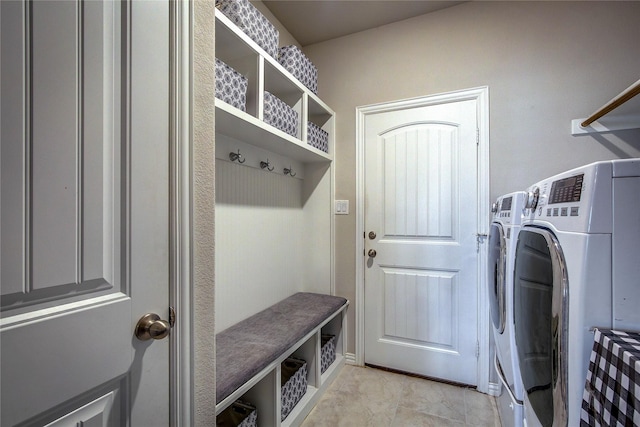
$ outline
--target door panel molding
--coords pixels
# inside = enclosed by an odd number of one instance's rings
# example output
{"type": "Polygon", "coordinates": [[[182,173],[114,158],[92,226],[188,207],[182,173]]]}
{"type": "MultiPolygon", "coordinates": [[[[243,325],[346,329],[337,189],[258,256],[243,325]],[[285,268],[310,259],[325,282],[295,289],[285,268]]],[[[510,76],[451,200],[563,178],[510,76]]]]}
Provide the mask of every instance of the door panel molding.
{"type": "MultiPolygon", "coordinates": [[[[478,148],[477,164],[478,182],[477,230],[479,234],[487,234],[489,224],[489,88],[485,86],[469,89],[385,103],[356,107],[356,254],[364,254],[365,242],[362,236],[365,231],[365,176],[365,118],[369,115],[406,109],[476,99],[478,128],[477,140],[478,148]]],[[[480,282],[478,290],[478,328],[479,350],[477,382],[479,391],[488,392],[490,364],[489,355],[489,338],[488,309],[486,292],[486,248],[484,244],[479,247],[478,272],[480,282]]],[[[365,316],[364,318],[364,274],[366,257],[356,256],[356,341],[355,362],[359,365],[364,365],[365,316]]]]}
{"type": "MultiPolygon", "coordinates": [[[[3,234],[7,232],[17,238],[3,239],[2,288],[1,308],[3,312],[11,311],[12,315],[56,303],[71,302],[122,290],[120,282],[120,236],[112,232],[118,229],[117,218],[110,209],[120,207],[119,176],[120,156],[114,130],[118,128],[120,96],[117,42],[120,38],[119,14],[112,3],[79,2],[24,2],[2,7],[20,7],[22,29],[5,35],[22,38],[14,57],[21,65],[22,85],[14,92],[21,97],[12,100],[22,106],[19,123],[3,124],[3,158],[11,157],[20,171],[9,175],[20,179],[22,183],[3,181],[3,234]],[[55,43],[56,49],[50,49],[50,31],[59,31],[49,23],[58,20],[68,21],[66,55],[57,56],[65,43],[55,43]],[[9,135],[5,135],[5,126],[12,128],[9,135]],[[59,115],[61,109],[65,110],[62,121],[59,115]],[[49,84],[54,78],[58,85],[49,84]],[[58,166],[51,168],[52,160],[58,166]],[[5,215],[11,220],[5,224],[5,215]]],[[[10,17],[18,11],[7,11],[10,17]]]]}

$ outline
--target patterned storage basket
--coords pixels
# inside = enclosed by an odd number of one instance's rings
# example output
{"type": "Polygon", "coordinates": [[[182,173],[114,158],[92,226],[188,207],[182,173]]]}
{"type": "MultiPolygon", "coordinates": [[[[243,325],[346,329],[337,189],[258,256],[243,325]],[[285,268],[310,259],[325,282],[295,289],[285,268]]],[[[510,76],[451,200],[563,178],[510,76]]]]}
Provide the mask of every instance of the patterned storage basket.
{"type": "Polygon", "coordinates": [[[266,91],[264,93],[264,122],[273,126],[297,138],[298,128],[298,113],[281,100],[274,95],[266,91]]]}
{"type": "Polygon", "coordinates": [[[279,32],[260,11],[247,0],[216,0],[216,7],[225,15],[237,26],[269,54],[273,57],[277,58],[279,42],[279,32]]]}
{"type": "Polygon", "coordinates": [[[257,412],[255,406],[239,400],[235,402],[216,417],[216,427],[257,427],[257,412]]]}
{"type": "Polygon", "coordinates": [[[282,401],[281,420],[283,420],[289,415],[291,411],[304,395],[307,390],[307,368],[306,361],[294,358],[288,358],[281,364],[281,399],[282,401]]]}
{"type": "Polygon", "coordinates": [[[315,66],[298,47],[294,45],[281,47],[279,51],[278,60],[282,66],[286,69],[304,85],[308,88],[315,94],[317,94],[317,88],[318,72],[315,66]]]}
{"type": "Polygon", "coordinates": [[[215,71],[215,96],[225,102],[243,111],[246,111],[246,96],[248,84],[247,78],[242,75],[222,61],[216,58],[215,71]]]}
{"type": "Polygon", "coordinates": [[[312,122],[308,122],[307,141],[308,144],[316,148],[325,152],[328,152],[328,133],[312,122]]]}
{"type": "Polygon", "coordinates": [[[324,373],[328,368],[334,362],[336,357],[335,348],[335,336],[331,335],[326,335],[322,334],[321,337],[321,373],[324,373]]]}

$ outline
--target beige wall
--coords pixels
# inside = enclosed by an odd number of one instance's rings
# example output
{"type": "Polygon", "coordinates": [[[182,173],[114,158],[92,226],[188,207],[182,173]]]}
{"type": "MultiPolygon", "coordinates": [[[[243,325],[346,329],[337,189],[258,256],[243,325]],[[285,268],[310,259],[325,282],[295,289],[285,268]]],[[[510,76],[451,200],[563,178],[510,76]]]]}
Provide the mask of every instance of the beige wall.
{"type": "Polygon", "coordinates": [[[251,3],[274,25],[279,32],[279,46],[283,46],[294,45],[300,47],[300,44],[288,31],[272,13],[264,4],[261,0],[250,0],[251,3]]]}
{"type": "MultiPolygon", "coordinates": [[[[336,216],[336,292],[355,303],[355,193],[355,107],[364,105],[488,85],[490,97],[490,158],[491,200],[501,194],[522,189],[538,180],[567,169],[598,160],[640,156],[640,130],[576,137],[570,134],[570,120],[587,116],[638,79],[640,70],[640,2],[486,2],[474,1],[419,17],[349,36],[305,47],[304,51],[319,68],[319,96],[337,112],[336,199],[350,199],[352,208],[350,216],[336,216]]],[[[350,307],[348,352],[355,352],[355,309],[350,307]]]]}
{"type": "Polygon", "coordinates": [[[191,68],[193,73],[192,112],[192,187],[193,193],[192,218],[193,244],[192,248],[193,272],[193,341],[194,349],[192,370],[197,373],[193,378],[193,426],[212,425],[215,421],[215,381],[215,336],[212,332],[215,328],[214,231],[215,201],[215,108],[214,104],[215,84],[215,3],[211,1],[194,1],[192,5],[193,9],[193,52],[191,68]]]}

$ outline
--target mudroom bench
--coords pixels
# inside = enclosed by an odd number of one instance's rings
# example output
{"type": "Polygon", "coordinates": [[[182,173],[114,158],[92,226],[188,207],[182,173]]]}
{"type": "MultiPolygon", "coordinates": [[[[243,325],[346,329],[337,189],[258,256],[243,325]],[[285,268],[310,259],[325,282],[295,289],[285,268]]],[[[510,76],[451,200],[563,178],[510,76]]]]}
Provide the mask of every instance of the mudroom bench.
{"type": "Polygon", "coordinates": [[[226,409],[240,401],[253,405],[258,425],[264,427],[296,426],[302,422],[344,364],[344,326],[348,301],[344,298],[320,294],[301,292],[293,295],[266,309],[234,325],[216,335],[216,415],[222,414],[226,409]],[[283,362],[292,360],[291,357],[306,362],[306,392],[292,409],[283,407],[281,375],[283,362]],[[330,349],[331,359],[322,359],[330,349]]]}

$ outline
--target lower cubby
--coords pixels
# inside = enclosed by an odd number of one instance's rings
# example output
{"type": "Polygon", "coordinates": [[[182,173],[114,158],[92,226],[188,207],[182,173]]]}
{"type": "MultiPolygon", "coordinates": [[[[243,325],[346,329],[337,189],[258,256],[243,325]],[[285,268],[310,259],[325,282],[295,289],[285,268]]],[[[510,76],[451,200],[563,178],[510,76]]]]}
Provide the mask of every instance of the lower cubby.
{"type": "Polygon", "coordinates": [[[316,404],[324,392],[339,373],[345,362],[343,346],[343,323],[346,316],[346,305],[345,308],[337,312],[303,338],[288,351],[276,360],[216,406],[217,422],[218,426],[229,426],[233,424],[221,424],[224,411],[239,400],[255,407],[256,416],[254,424],[239,424],[245,427],[286,427],[299,426],[316,404]],[[291,408],[283,419],[282,387],[283,363],[289,358],[303,360],[305,364],[306,378],[306,391],[295,405],[291,408]],[[335,360],[321,373],[322,335],[334,335],[335,351],[335,360]]]}

